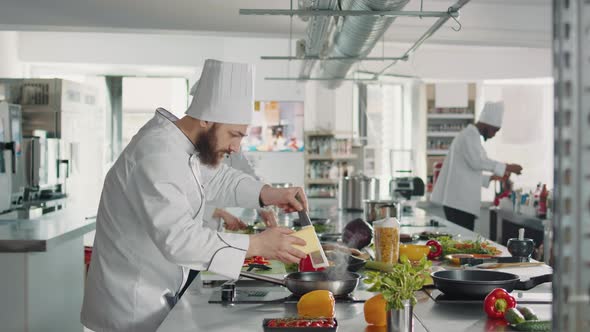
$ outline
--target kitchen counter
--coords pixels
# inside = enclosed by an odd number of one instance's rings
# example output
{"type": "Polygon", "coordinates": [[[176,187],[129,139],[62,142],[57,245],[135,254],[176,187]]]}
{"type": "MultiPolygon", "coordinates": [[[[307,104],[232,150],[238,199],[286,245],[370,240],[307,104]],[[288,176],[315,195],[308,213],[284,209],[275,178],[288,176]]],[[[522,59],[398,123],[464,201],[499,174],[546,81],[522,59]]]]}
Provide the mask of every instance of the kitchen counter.
{"type": "MultiPolygon", "coordinates": [[[[506,245],[509,238],[514,238],[518,237],[518,228],[525,228],[525,237],[533,239],[537,248],[542,244],[547,243],[551,244],[552,229],[551,220],[538,218],[538,217],[526,215],[512,211],[492,207],[489,209],[490,219],[490,238],[498,243],[506,245]]],[[[545,263],[549,263],[551,249],[551,245],[544,246],[543,259],[545,263]]]]}
{"type": "MultiPolygon", "coordinates": [[[[262,322],[264,318],[275,318],[296,316],[296,304],[271,303],[259,304],[208,304],[211,293],[217,288],[207,288],[197,279],[189,288],[183,297],[173,309],[161,325],[157,331],[206,331],[210,332],[221,331],[262,331],[262,322]]],[[[480,304],[460,304],[436,303],[429,294],[437,291],[432,289],[417,292],[418,303],[414,308],[414,331],[501,331],[504,327],[491,326],[492,322],[487,320],[480,304]]],[[[475,239],[477,234],[437,217],[431,217],[417,211],[417,216],[402,218],[402,224],[410,225],[402,228],[402,233],[418,233],[424,230],[446,232],[456,234],[463,239],[475,239]],[[438,220],[441,227],[424,227],[431,219],[438,220]]],[[[336,303],[336,318],[339,323],[338,332],[355,331],[368,331],[363,314],[363,303],[336,303]]],[[[330,217],[338,232],[342,225],[360,215],[359,213],[351,213],[340,211],[334,208],[310,209],[310,217],[330,217]]],[[[525,269],[506,269],[500,270],[521,275],[521,279],[552,272],[548,266],[525,269]]],[[[528,305],[543,319],[549,319],[551,315],[551,304],[528,305]]],[[[551,283],[540,285],[529,291],[521,293],[542,295],[551,291],[551,283]]],[[[503,255],[508,255],[506,248],[502,247],[503,255]]]]}
{"type": "Polygon", "coordinates": [[[0,267],[0,295],[0,319],[2,331],[84,331],[80,321],[80,310],[82,303],[85,272],[83,235],[95,229],[95,217],[87,218],[95,213],[86,213],[82,210],[71,207],[65,209],[50,213],[38,218],[29,220],[0,220],[0,267]]]}
{"type": "Polygon", "coordinates": [[[68,207],[66,209],[51,213],[45,215],[35,219],[25,220],[0,220],[0,252],[45,252],[58,245],[71,239],[79,237],[95,229],[96,218],[94,213],[86,213],[77,209],[68,207]]]}

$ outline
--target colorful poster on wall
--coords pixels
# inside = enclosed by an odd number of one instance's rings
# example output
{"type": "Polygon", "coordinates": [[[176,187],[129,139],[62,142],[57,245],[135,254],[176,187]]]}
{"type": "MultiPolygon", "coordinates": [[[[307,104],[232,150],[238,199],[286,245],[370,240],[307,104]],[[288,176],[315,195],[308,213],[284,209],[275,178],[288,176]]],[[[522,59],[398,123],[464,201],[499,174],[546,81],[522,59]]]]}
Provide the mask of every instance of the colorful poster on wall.
{"type": "Polygon", "coordinates": [[[302,101],[255,101],[256,111],[254,113],[253,120],[248,130],[248,136],[243,139],[241,148],[245,151],[263,151],[288,152],[303,151],[304,147],[303,138],[303,115],[304,105],[302,101]]]}

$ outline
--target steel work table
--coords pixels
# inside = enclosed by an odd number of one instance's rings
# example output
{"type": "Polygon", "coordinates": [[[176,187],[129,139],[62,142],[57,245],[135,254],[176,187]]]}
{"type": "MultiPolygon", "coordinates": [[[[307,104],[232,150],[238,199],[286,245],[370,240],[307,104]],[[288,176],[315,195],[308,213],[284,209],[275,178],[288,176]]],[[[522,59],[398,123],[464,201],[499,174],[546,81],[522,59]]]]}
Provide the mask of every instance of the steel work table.
{"type": "MultiPolygon", "coordinates": [[[[264,318],[296,317],[296,304],[271,303],[257,304],[209,304],[208,299],[215,288],[205,288],[200,281],[196,280],[189,288],[183,297],[171,311],[157,331],[206,331],[210,332],[223,331],[262,331],[262,322],[264,318]]],[[[461,304],[437,303],[428,295],[432,290],[417,291],[418,304],[414,307],[414,331],[492,331],[496,330],[487,319],[480,304],[461,304]]],[[[336,318],[339,323],[338,332],[378,331],[385,331],[385,328],[367,328],[363,313],[363,303],[336,303],[336,318]]],[[[463,239],[475,239],[477,234],[436,217],[422,216],[402,218],[402,224],[413,224],[422,225],[435,218],[443,228],[414,226],[401,228],[403,233],[416,233],[426,230],[452,233],[463,239]]],[[[337,224],[336,228],[360,215],[339,211],[333,208],[310,210],[310,217],[330,217],[337,224]]],[[[525,280],[528,276],[539,275],[552,272],[549,266],[542,266],[528,269],[524,272],[518,269],[505,269],[501,270],[521,275],[525,280]]],[[[527,304],[543,319],[549,319],[551,315],[551,304],[527,304]]],[[[547,283],[536,287],[526,293],[545,293],[551,291],[551,284],[547,283]]],[[[502,247],[505,255],[509,253],[502,247]]]]}

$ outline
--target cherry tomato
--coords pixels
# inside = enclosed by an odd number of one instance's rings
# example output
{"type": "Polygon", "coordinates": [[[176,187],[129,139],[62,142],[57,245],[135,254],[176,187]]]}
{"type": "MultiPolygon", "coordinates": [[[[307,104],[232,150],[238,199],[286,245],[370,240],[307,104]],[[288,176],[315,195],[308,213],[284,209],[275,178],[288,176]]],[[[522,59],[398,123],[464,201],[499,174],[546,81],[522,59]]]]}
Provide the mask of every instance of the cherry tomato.
{"type": "Polygon", "coordinates": [[[322,323],[319,321],[315,321],[311,323],[310,323],[309,327],[323,327],[322,323]]]}
{"type": "Polygon", "coordinates": [[[276,327],[287,327],[287,323],[283,321],[281,321],[277,323],[276,327]]]}
{"type": "Polygon", "coordinates": [[[267,323],[267,326],[270,327],[277,327],[277,321],[273,319],[271,321],[270,319],[267,323]]]}
{"type": "Polygon", "coordinates": [[[308,327],[310,324],[310,322],[306,320],[300,320],[299,322],[298,320],[296,326],[299,327],[308,327]]]}

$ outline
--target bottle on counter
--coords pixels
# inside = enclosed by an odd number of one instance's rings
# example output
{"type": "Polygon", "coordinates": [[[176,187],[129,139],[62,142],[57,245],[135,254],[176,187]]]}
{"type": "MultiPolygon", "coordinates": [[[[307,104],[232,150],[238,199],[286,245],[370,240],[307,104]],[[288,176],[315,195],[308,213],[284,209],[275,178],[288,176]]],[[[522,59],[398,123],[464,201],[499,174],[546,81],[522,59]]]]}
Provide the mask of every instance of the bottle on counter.
{"type": "Polygon", "coordinates": [[[546,218],[547,214],[547,200],[549,193],[546,188],[546,184],[543,184],[542,190],[541,191],[539,195],[539,202],[537,212],[538,217],[543,219],[546,218]]]}

